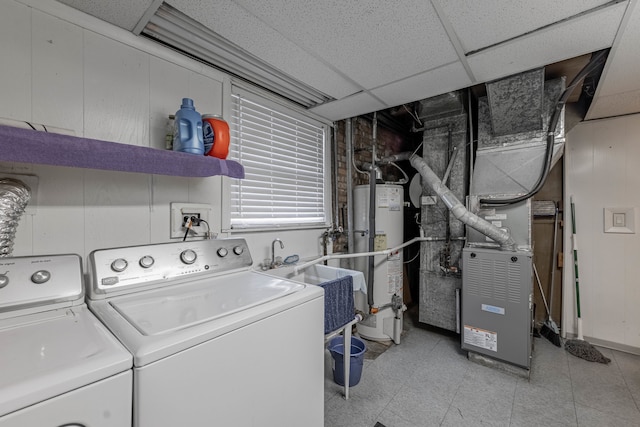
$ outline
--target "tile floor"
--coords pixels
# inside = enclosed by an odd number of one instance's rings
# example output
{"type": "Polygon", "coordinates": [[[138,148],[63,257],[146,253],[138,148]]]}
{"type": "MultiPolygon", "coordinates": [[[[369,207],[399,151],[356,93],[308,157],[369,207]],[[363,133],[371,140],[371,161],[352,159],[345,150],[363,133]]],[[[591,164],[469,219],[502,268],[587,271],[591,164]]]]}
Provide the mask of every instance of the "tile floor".
{"type": "Polygon", "coordinates": [[[330,353],[326,351],[325,398],[325,427],[381,427],[456,426],[640,426],[640,356],[599,348],[604,355],[613,360],[609,365],[584,361],[553,345],[546,338],[535,338],[531,375],[529,380],[469,361],[460,348],[458,336],[435,332],[414,320],[406,320],[401,345],[392,345],[374,359],[365,359],[360,383],[350,389],[350,400],[343,399],[343,388],[333,382],[330,353]]]}

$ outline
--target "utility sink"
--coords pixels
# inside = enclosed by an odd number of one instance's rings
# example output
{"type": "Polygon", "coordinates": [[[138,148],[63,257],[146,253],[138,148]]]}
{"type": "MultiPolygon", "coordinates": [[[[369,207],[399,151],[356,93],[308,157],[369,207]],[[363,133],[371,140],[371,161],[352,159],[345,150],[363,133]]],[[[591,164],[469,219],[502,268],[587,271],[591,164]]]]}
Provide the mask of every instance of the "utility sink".
{"type": "Polygon", "coordinates": [[[367,290],[365,278],[363,272],[347,269],[327,266],[319,264],[314,264],[296,273],[295,266],[288,266],[267,270],[263,272],[264,274],[306,284],[316,285],[324,283],[347,276],[352,276],[354,291],[360,291],[366,294],[367,290]]]}

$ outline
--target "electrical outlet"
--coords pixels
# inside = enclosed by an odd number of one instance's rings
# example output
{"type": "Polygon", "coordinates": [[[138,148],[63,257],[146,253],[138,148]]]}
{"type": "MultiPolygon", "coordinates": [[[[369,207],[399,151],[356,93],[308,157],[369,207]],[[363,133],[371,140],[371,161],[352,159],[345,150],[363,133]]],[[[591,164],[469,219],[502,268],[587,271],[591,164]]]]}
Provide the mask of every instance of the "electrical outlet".
{"type": "Polygon", "coordinates": [[[201,225],[201,214],[199,213],[183,213],[182,226],[183,227],[185,227],[190,219],[191,219],[193,223],[192,226],[197,226],[201,225]]]}
{"type": "Polygon", "coordinates": [[[187,230],[186,225],[189,218],[194,217],[199,219],[192,224],[192,230],[197,234],[189,233],[189,237],[198,237],[203,238],[209,230],[211,205],[205,204],[171,202],[170,207],[171,218],[170,225],[170,238],[183,238],[187,230]]]}

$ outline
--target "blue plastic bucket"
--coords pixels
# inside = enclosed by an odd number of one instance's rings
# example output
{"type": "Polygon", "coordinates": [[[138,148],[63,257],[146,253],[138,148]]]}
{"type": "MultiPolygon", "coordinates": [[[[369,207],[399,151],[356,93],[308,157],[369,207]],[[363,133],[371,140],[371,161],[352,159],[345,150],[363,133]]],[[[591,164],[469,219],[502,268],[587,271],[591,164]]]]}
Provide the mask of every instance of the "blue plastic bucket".
{"type": "MultiPolygon", "coordinates": [[[[366,350],[366,346],[364,341],[356,337],[351,337],[351,344],[350,366],[349,381],[349,387],[354,386],[358,384],[361,378],[364,356],[366,350]]],[[[344,386],[344,336],[337,336],[330,340],[328,348],[333,359],[333,373],[334,381],[339,385],[344,386]]]]}

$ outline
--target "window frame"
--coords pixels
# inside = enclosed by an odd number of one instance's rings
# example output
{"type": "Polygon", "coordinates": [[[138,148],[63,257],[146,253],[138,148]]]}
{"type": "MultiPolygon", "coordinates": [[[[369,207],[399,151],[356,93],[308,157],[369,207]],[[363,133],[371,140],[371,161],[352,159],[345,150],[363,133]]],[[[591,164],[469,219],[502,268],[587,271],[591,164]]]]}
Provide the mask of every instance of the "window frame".
{"type": "MultiPolygon", "coordinates": [[[[222,224],[222,232],[231,233],[239,233],[282,230],[326,229],[331,223],[331,193],[332,189],[330,176],[331,170],[331,152],[330,147],[332,135],[331,131],[333,124],[306,111],[300,107],[267,92],[253,87],[249,87],[240,83],[232,82],[225,98],[229,100],[225,110],[227,116],[231,119],[232,115],[233,96],[237,95],[302,121],[313,122],[324,129],[323,153],[323,174],[325,178],[323,185],[323,201],[324,221],[313,223],[279,224],[275,223],[267,224],[240,226],[233,226],[231,218],[232,214],[232,178],[223,177],[222,224]]],[[[240,143],[232,138],[230,144],[240,143]]],[[[230,128],[232,125],[231,120],[229,120],[230,128]]]]}

